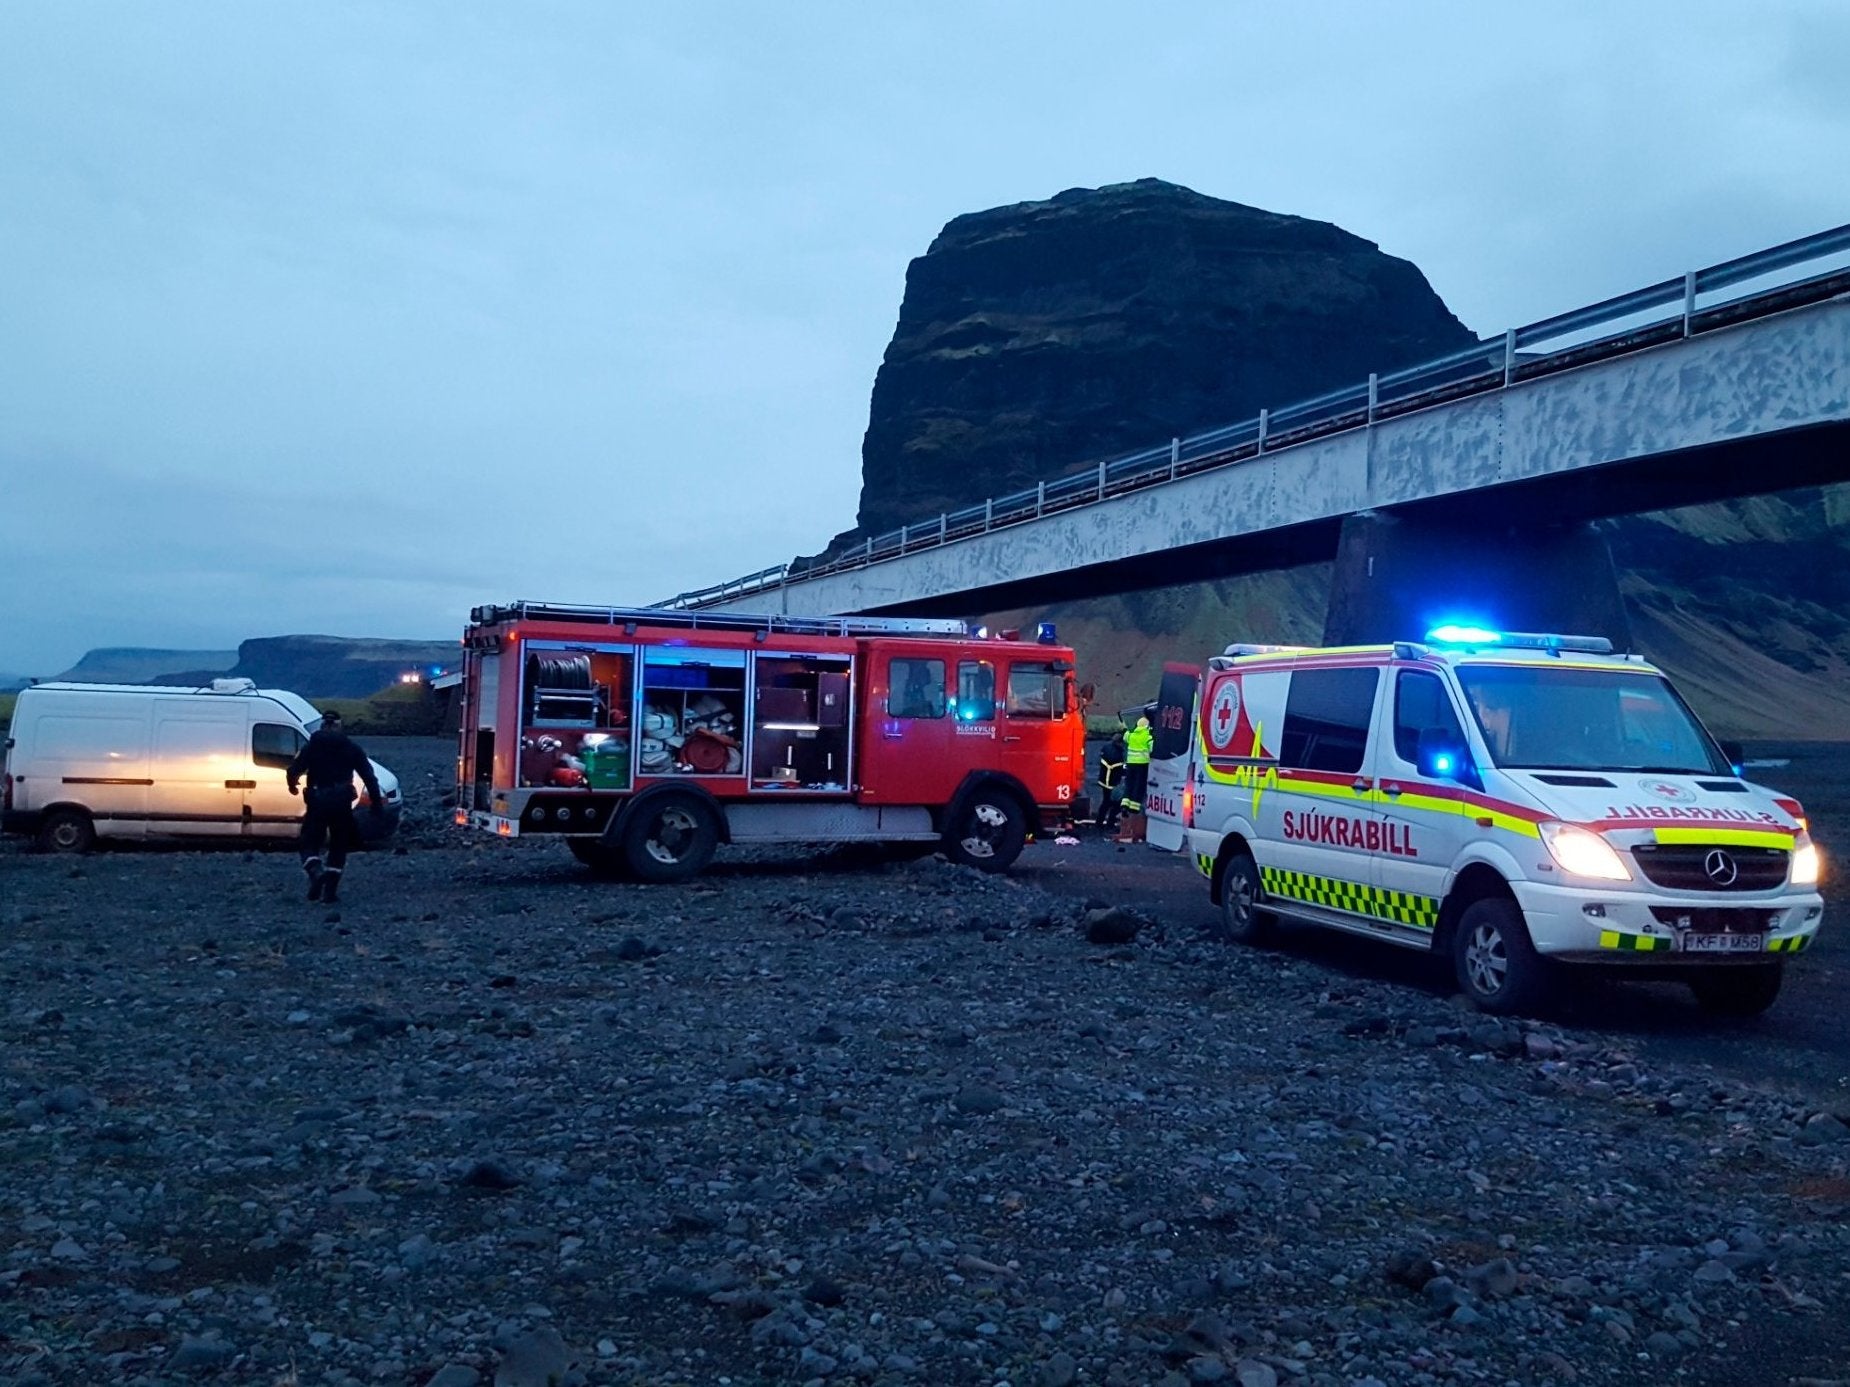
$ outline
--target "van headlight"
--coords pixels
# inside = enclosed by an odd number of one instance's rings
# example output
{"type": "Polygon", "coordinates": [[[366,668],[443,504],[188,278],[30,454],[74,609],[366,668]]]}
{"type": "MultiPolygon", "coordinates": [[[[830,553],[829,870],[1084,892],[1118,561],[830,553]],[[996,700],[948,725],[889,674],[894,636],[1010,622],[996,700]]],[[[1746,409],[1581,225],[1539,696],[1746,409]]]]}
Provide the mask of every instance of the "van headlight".
{"type": "Polygon", "coordinates": [[[1822,871],[1821,855],[1817,847],[1804,832],[1796,837],[1791,863],[1791,884],[1798,886],[1815,886],[1820,882],[1822,871]]]}
{"type": "Polygon", "coordinates": [[[1544,822],[1539,827],[1541,837],[1555,863],[1569,875],[1599,880],[1630,881],[1631,875],[1617,851],[1599,834],[1580,826],[1556,822],[1544,822]]]}

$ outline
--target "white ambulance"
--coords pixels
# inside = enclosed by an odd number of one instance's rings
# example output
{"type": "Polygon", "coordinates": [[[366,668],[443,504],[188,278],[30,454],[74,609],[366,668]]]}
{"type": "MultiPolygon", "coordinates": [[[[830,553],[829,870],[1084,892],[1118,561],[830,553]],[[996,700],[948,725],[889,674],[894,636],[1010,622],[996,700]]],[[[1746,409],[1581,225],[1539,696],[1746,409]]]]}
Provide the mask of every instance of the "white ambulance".
{"type": "Polygon", "coordinates": [[[1712,738],[1658,669],[1599,638],[1517,634],[1446,625],[1420,642],[1333,650],[1230,645],[1199,679],[1188,666],[1169,666],[1159,709],[1148,800],[1152,843],[1190,852],[1209,884],[1227,938],[1253,942],[1280,916],[1450,955],[1461,989],[1482,1009],[1503,1014],[1533,1006],[1566,965],[1606,965],[1643,977],[1686,981],[1703,1007],[1728,1015],[1758,1015],[1776,998],[1786,958],[1809,947],[1821,925],[1820,858],[1800,803],[1739,778],[1737,752],[1712,738]]]}

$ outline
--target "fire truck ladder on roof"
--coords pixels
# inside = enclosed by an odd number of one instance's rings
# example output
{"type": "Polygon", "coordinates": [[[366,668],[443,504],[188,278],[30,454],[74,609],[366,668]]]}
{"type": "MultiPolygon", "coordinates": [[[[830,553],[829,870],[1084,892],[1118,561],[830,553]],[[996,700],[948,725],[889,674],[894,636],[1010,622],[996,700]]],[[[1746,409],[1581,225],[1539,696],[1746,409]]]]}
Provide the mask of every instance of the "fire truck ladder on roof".
{"type": "Polygon", "coordinates": [[[743,631],[825,636],[898,635],[966,636],[969,630],[965,622],[951,619],[867,617],[863,616],[813,617],[649,608],[614,608],[517,601],[508,604],[479,606],[471,611],[472,625],[492,625],[515,620],[538,620],[625,628],[628,635],[639,627],[743,631]]]}

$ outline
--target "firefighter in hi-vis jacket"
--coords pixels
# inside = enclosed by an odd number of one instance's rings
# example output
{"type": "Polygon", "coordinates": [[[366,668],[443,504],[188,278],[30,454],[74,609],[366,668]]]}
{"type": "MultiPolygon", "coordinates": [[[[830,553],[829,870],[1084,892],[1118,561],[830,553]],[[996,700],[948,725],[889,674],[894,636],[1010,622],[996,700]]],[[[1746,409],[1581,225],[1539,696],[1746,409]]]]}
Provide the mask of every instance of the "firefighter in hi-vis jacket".
{"type": "Polygon", "coordinates": [[[1125,816],[1122,833],[1117,842],[1140,842],[1145,839],[1144,800],[1154,739],[1154,735],[1148,716],[1140,716],[1135,727],[1127,732],[1124,739],[1126,764],[1122,810],[1125,816]]]}

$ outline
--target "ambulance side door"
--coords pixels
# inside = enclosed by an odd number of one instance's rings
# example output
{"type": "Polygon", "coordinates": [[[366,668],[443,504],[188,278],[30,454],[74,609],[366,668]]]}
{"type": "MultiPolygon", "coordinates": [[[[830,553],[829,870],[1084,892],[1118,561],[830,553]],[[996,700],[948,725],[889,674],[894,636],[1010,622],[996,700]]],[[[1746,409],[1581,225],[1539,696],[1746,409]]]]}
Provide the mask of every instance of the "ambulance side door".
{"type": "Polygon", "coordinates": [[[1383,671],[1370,665],[1311,667],[1292,670],[1279,746],[1277,791],[1264,796],[1273,806],[1260,826],[1276,865],[1271,869],[1261,855],[1262,884],[1268,895],[1306,903],[1362,920],[1372,919],[1369,905],[1382,829],[1365,766],[1383,671]]]}
{"type": "Polygon", "coordinates": [[[1466,743],[1456,708],[1443,678],[1432,670],[1398,668],[1387,671],[1393,684],[1383,704],[1374,746],[1376,792],[1386,831],[1376,870],[1384,901],[1396,922],[1432,935],[1450,871],[1474,829],[1464,798],[1460,777],[1470,774],[1468,766],[1455,767],[1456,775],[1422,774],[1418,761],[1421,734],[1440,733],[1461,749],[1466,743]]]}
{"type": "Polygon", "coordinates": [[[1180,851],[1184,844],[1185,798],[1192,799],[1193,758],[1200,670],[1194,665],[1173,663],[1165,664],[1153,726],[1154,735],[1145,796],[1146,838],[1152,846],[1171,851],[1180,851]]]}

